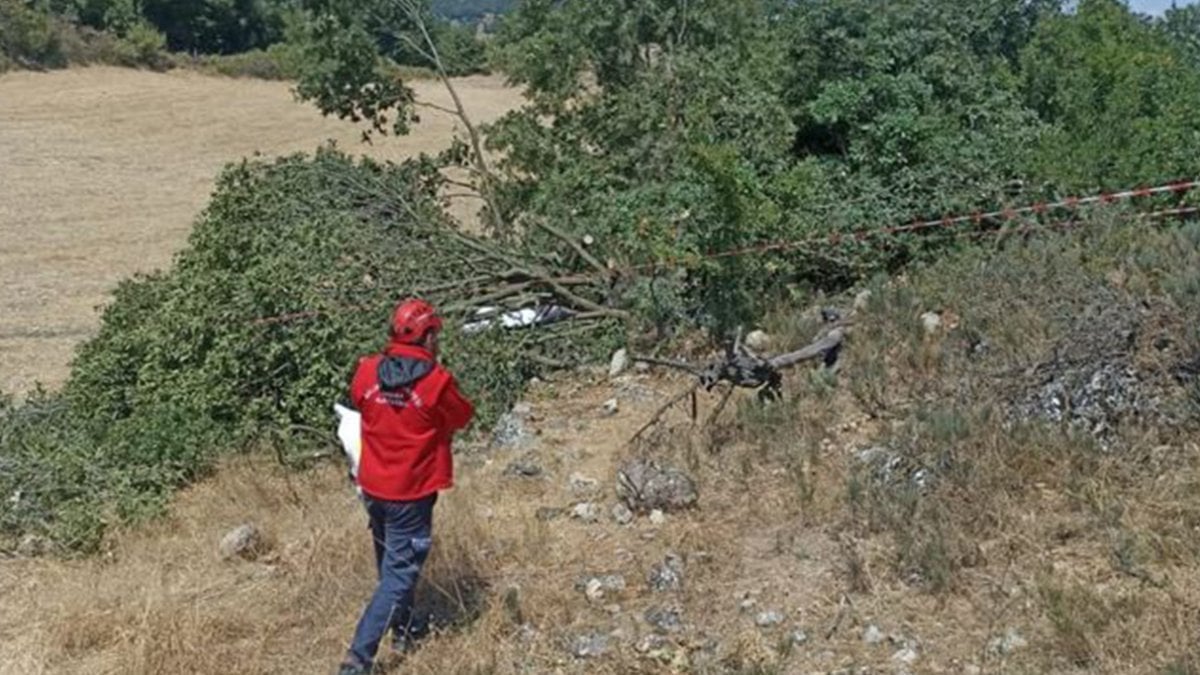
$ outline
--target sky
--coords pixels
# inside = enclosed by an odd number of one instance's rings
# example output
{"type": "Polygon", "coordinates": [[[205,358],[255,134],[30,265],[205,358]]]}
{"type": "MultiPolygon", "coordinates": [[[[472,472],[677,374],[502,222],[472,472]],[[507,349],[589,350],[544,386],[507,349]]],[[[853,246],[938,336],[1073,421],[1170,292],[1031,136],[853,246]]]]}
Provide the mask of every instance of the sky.
{"type": "MultiPolygon", "coordinates": [[[[1129,4],[1135,11],[1155,15],[1160,15],[1172,5],[1172,0],[1130,0],[1129,4]]],[[[1175,4],[1180,7],[1191,4],[1195,4],[1196,0],[1175,0],[1175,4]]]]}

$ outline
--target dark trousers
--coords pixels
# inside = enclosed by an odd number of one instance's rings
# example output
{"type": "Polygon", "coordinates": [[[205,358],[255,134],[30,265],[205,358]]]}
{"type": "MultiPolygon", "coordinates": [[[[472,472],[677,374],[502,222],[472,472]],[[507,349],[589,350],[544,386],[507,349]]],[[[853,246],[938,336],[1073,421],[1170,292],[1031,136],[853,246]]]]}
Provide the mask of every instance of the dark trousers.
{"type": "Polygon", "coordinates": [[[371,666],[385,633],[391,628],[398,635],[403,635],[410,623],[414,592],[422,569],[431,548],[433,506],[438,498],[435,494],[421,500],[408,502],[377,500],[364,496],[375,552],[378,577],[378,584],[360,619],[349,652],[359,664],[371,666]]]}

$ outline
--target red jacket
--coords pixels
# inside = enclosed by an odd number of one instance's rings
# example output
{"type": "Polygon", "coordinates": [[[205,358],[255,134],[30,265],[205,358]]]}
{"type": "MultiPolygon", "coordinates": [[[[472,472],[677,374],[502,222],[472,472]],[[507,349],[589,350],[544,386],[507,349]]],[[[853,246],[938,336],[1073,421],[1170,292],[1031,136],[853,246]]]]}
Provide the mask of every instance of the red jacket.
{"type": "Polygon", "coordinates": [[[382,500],[409,501],[423,498],[453,485],[453,467],[451,445],[453,434],[467,425],[473,416],[473,406],[458,390],[454,377],[437,362],[428,351],[420,347],[391,343],[383,353],[361,358],[351,384],[351,400],[362,415],[362,450],[358,474],[359,485],[367,495],[382,500]]]}

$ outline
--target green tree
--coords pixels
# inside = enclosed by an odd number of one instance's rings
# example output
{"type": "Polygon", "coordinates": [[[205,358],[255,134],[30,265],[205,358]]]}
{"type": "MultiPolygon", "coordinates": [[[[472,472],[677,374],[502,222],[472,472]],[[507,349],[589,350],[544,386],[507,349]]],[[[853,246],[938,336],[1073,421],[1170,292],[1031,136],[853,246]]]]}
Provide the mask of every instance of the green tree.
{"type": "Polygon", "coordinates": [[[1200,68],[1200,5],[1191,4],[1183,7],[1172,7],[1166,11],[1162,20],[1158,25],[1178,49],[1182,51],[1189,59],[1193,67],[1200,68]]]}
{"type": "Polygon", "coordinates": [[[1028,105],[1052,127],[1041,143],[1031,172],[1061,187],[1078,190],[1125,187],[1142,182],[1158,182],[1197,174],[1200,164],[1194,149],[1200,146],[1200,72],[1156,30],[1116,0],[1082,0],[1075,14],[1055,16],[1043,23],[1021,55],[1023,92],[1028,105]]]}

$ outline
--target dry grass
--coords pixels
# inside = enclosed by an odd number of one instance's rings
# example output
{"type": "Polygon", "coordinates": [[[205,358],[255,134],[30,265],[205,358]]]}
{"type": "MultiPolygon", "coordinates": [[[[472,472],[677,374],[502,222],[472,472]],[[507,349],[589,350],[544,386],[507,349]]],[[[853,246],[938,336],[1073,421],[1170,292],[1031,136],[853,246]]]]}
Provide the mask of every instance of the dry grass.
{"type": "MultiPolygon", "coordinates": [[[[413,673],[673,672],[724,673],[899,672],[902,646],[916,647],[911,673],[1195,673],[1200,615],[1200,473],[1200,445],[1176,428],[1146,429],[1107,451],[1047,428],[1008,427],[994,411],[1000,372],[1039,361],[1072,315],[1031,289],[1020,294],[1024,266],[1062,277],[1038,280],[1076,299],[1095,290],[1054,252],[981,270],[993,286],[942,270],[882,289],[856,325],[837,376],[798,371],[787,378],[788,402],[763,408],[746,392],[713,432],[693,430],[680,410],[644,448],[627,447],[628,435],[682,382],[633,373],[615,384],[582,374],[537,387],[529,393],[543,478],[521,479],[503,475],[519,450],[472,451],[459,460],[459,485],[439,503],[426,599],[463,622],[430,640],[402,668],[413,673]],[[574,505],[568,477],[577,472],[603,481],[593,498],[608,515],[616,466],[632,452],[645,452],[687,468],[700,483],[700,508],[670,516],[661,528],[640,517],[632,526],[536,518],[538,508],[574,505]],[[927,309],[954,310],[965,326],[995,337],[992,354],[972,366],[955,329],[924,335],[917,318],[927,309]],[[861,448],[884,443],[913,467],[933,467],[936,481],[916,491],[903,471],[881,482],[856,457],[861,448]],[[652,631],[641,617],[654,607],[679,610],[685,629],[657,652],[641,654],[633,646],[652,631]],[[646,573],[670,551],[687,560],[683,591],[655,594],[645,584],[646,573]],[[567,648],[573,637],[592,630],[612,633],[610,654],[596,660],[576,661],[567,648]],[[628,588],[592,603],[574,585],[586,574],[623,574],[628,588]],[[764,609],[787,615],[778,628],[758,628],[754,616],[764,609]],[[874,624],[888,637],[879,645],[864,644],[862,632],[874,624]],[[615,390],[622,406],[612,418],[600,412],[615,390]],[[789,645],[792,630],[805,630],[808,643],[789,645]],[[1008,652],[996,639],[1020,634],[1008,652]]],[[[372,586],[370,549],[363,518],[338,468],[291,475],[259,459],[231,459],[216,477],[181,494],[166,521],[113,536],[110,554],[82,562],[0,562],[0,673],[323,673],[337,662],[372,586]],[[222,563],[215,558],[216,543],[226,530],[248,519],[263,525],[277,545],[256,563],[222,563]]],[[[788,315],[773,330],[784,344],[807,343],[813,323],[788,315]]]]}
{"type": "MultiPolygon", "coordinates": [[[[391,160],[442,150],[456,131],[453,118],[433,110],[422,110],[422,121],[407,138],[377,140],[374,146],[362,146],[358,127],[323,117],[310,105],[294,102],[287,83],[204,76],[183,70],[161,74],[117,68],[97,67],[44,73],[16,72],[0,75],[0,185],[0,289],[0,393],[26,392],[36,380],[53,387],[64,379],[73,348],[97,326],[96,306],[105,302],[112,287],[124,277],[164,267],[185,241],[193,220],[207,202],[217,173],[224,164],[259,152],[267,157],[312,150],[330,138],[344,149],[391,160]]],[[[458,80],[459,91],[476,122],[491,121],[521,103],[519,91],[505,87],[499,77],[472,77],[458,80]]],[[[414,81],[418,97],[445,106],[449,98],[435,81],[414,81]]],[[[479,202],[464,198],[454,203],[455,215],[471,218],[479,202]]]]}
{"type": "MultiPolygon", "coordinates": [[[[914,672],[956,673],[973,663],[991,672],[1156,672],[1187,657],[1199,625],[1200,577],[1194,554],[1133,558],[1143,577],[1113,564],[1113,526],[1090,511],[1081,495],[1122,499],[1127,508],[1121,530],[1152,538],[1173,530],[1160,518],[1187,506],[1195,482],[1184,475],[1118,488],[1113,467],[1101,466],[1079,486],[1064,464],[1007,463],[997,454],[982,458],[996,494],[948,496],[959,526],[988,511],[994,525],[967,532],[980,556],[954,569],[950,590],[934,592],[905,574],[894,529],[869,527],[846,489],[856,467],[852,452],[887,427],[864,416],[846,394],[805,394],[775,414],[793,425],[757,428],[764,414],[749,403],[715,446],[687,432],[684,418],[655,453],[690,467],[702,485],[701,509],[670,517],[661,529],[640,518],[632,527],[535,518],[539,506],[570,507],[568,476],[577,472],[605,480],[597,502],[612,504],[612,476],[632,428],[676,382],[638,376],[622,392],[622,412],[610,419],[598,413],[613,386],[577,380],[542,386],[532,397],[546,477],[530,480],[502,475],[518,451],[463,456],[458,487],[445,495],[437,510],[435,553],[421,598],[465,623],[431,639],[402,669],[413,673],[623,672],[824,672],[856,666],[891,672],[899,644],[865,645],[860,637],[867,624],[920,643],[914,672]],[[643,656],[631,647],[651,629],[640,619],[647,608],[679,608],[688,630],[664,652],[643,656]],[[645,586],[645,573],[671,550],[688,559],[684,591],[655,594],[645,586]],[[619,632],[610,655],[597,661],[576,661],[566,647],[574,636],[595,629],[619,632]],[[629,588],[592,604],[573,586],[581,575],[624,574],[629,588]],[[988,643],[1014,627],[1030,644],[1004,657],[988,651],[988,643]],[[776,630],[754,627],[754,615],[765,608],[783,611],[788,620],[776,630]],[[797,627],[809,633],[809,644],[789,647],[786,636],[797,627]],[[748,612],[738,608],[746,593],[756,601],[748,612]],[[999,488],[999,480],[1019,478],[1022,484],[999,488]]],[[[364,518],[337,468],[292,475],[258,458],[229,460],[217,478],[182,493],[166,521],[115,536],[108,554],[82,562],[11,562],[0,565],[0,602],[9,609],[0,620],[0,673],[330,673],[371,590],[371,562],[364,518]],[[226,530],[249,519],[262,525],[277,544],[260,562],[225,563],[216,558],[216,543],[226,530]]],[[[1002,437],[986,436],[973,447],[1005,447],[1002,437]]],[[[790,390],[803,393],[808,385],[797,375],[790,390]]]]}

